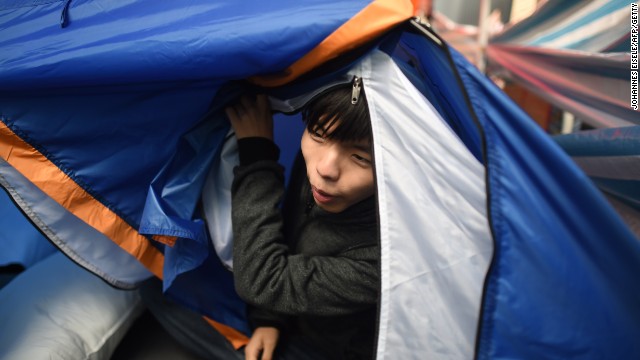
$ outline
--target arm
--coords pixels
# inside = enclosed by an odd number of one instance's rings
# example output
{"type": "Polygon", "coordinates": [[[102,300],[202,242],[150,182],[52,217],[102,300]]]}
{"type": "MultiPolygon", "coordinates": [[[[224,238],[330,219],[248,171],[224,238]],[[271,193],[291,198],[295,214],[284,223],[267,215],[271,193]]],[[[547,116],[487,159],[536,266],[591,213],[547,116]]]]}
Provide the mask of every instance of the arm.
{"type": "MultiPolygon", "coordinates": [[[[241,163],[251,163],[264,158],[278,158],[278,148],[274,149],[262,139],[273,140],[273,128],[271,116],[269,112],[266,96],[260,94],[254,103],[244,96],[236,106],[225,109],[227,115],[231,122],[237,137],[241,151],[241,163]]],[[[259,308],[248,306],[248,316],[254,331],[244,350],[246,360],[268,360],[272,359],[280,334],[280,329],[285,327],[286,323],[284,316],[259,308]]]]}

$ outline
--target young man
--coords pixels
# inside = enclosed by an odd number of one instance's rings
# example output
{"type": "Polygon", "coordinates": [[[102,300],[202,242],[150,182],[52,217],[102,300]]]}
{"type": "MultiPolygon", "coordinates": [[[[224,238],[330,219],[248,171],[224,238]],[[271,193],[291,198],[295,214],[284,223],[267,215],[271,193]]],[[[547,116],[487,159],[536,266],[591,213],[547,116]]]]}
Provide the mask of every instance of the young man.
{"type": "Polygon", "coordinates": [[[371,142],[371,127],[364,93],[352,104],[351,89],[346,87],[329,92],[311,103],[302,112],[307,126],[301,141],[301,153],[293,167],[286,196],[283,169],[278,163],[279,149],[273,142],[273,122],[266,96],[244,97],[226,111],[238,138],[240,165],[234,169],[235,176],[232,188],[232,216],[234,239],[234,277],[237,291],[248,304],[248,314],[254,333],[245,349],[235,350],[227,340],[204,320],[201,315],[165,298],[162,293],[162,283],[154,277],[141,286],[142,298],[155,317],[172,336],[187,348],[206,359],[371,359],[374,351],[380,276],[379,267],[380,252],[378,243],[371,142]]]}
{"type": "Polygon", "coordinates": [[[232,215],[234,239],[234,277],[238,293],[250,306],[249,317],[255,332],[245,350],[246,359],[297,358],[372,359],[375,343],[377,302],[379,297],[380,257],[377,233],[371,127],[364,93],[352,104],[351,88],[344,87],[327,93],[311,103],[303,112],[306,128],[301,141],[301,154],[293,168],[290,182],[282,209],[280,205],[285,192],[283,169],[278,163],[279,150],[273,142],[273,123],[266,96],[260,95],[253,99],[246,96],[226,111],[238,139],[240,165],[236,168],[232,191],[232,215]]]}

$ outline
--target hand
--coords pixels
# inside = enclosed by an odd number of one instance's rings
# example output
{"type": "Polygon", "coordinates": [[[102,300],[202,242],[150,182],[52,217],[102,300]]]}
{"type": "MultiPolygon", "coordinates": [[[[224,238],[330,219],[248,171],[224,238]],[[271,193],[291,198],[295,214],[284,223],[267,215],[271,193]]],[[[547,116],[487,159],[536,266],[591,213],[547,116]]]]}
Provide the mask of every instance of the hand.
{"type": "Polygon", "coordinates": [[[267,95],[261,94],[254,99],[244,94],[239,101],[233,105],[226,108],[225,112],[230,121],[238,139],[249,137],[262,137],[273,140],[273,121],[267,95]]]}
{"type": "Polygon", "coordinates": [[[245,348],[245,360],[270,360],[273,358],[273,354],[279,338],[279,329],[272,327],[259,327],[254,330],[253,334],[245,348]],[[260,358],[260,352],[262,355],[260,358]]]}

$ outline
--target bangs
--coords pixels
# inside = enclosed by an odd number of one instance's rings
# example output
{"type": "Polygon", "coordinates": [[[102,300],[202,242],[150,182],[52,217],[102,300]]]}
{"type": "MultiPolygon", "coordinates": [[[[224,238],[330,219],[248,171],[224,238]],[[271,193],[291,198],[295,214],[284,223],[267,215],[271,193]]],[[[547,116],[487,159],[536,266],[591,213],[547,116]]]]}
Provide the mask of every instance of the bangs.
{"type": "Polygon", "coordinates": [[[327,138],[343,142],[356,142],[364,140],[371,141],[372,135],[370,120],[364,88],[361,88],[360,96],[356,104],[351,104],[352,88],[346,86],[331,91],[315,99],[302,110],[302,118],[306,125],[307,130],[311,132],[319,128],[326,131],[335,125],[331,132],[326,134],[327,138]]]}

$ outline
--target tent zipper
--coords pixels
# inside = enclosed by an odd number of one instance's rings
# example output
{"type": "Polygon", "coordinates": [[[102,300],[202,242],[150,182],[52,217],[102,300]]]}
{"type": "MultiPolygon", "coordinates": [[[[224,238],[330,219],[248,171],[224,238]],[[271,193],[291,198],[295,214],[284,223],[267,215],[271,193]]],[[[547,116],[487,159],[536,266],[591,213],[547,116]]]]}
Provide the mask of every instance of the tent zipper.
{"type": "Polygon", "coordinates": [[[356,105],[358,102],[360,96],[361,90],[361,78],[354,76],[353,80],[352,81],[352,93],[351,104],[356,105]]]}
{"type": "Polygon", "coordinates": [[[352,87],[352,94],[351,103],[355,104],[359,101],[363,83],[362,78],[354,75],[350,81],[346,79],[328,86],[314,94],[307,99],[301,99],[290,105],[289,109],[277,109],[281,114],[290,115],[298,113],[301,109],[327,93],[340,88],[344,88],[350,86],[352,87]]]}

